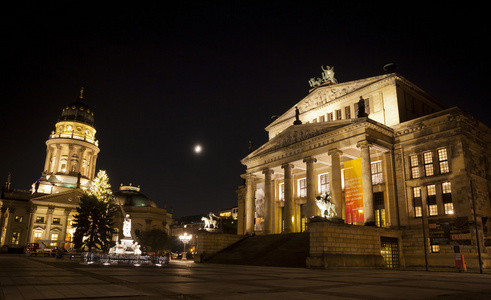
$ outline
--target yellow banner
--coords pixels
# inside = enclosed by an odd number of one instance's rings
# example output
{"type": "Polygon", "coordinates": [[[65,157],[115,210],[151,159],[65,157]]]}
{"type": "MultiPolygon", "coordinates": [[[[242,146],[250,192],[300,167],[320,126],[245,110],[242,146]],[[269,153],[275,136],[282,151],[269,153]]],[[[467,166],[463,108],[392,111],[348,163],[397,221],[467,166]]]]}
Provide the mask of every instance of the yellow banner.
{"type": "Polygon", "coordinates": [[[351,160],[344,163],[344,176],[345,198],[345,209],[346,215],[345,222],[350,224],[358,222],[364,222],[363,203],[362,173],[361,158],[351,160]]]}

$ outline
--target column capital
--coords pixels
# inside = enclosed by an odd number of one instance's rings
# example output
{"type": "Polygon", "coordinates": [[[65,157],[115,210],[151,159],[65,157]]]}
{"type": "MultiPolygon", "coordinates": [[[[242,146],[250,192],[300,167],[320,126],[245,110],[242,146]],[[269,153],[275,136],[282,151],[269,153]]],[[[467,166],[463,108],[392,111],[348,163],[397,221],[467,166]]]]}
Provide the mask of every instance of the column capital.
{"type": "Polygon", "coordinates": [[[262,174],[272,174],[270,175],[274,174],[274,170],[270,169],[264,169],[262,172],[262,174]]]}
{"type": "Polygon", "coordinates": [[[336,148],[335,148],[328,150],[328,155],[330,156],[337,155],[341,155],[339,156],[343,155],[343,152],[336,148]]]}
{"type": "Polygon", "coordinates": [[[360,140],[362,141],[358,141],[356,146],[361,149],[365,149],[373,146],[372,143],[367,140],[360,140]]]}
{"type": "Polygon", "coordinates": [[[310,156],[309,157],[305,157],[303,160],[304,163],[316,163],[317,161],[318,160],[314,157],[310,156]]]}
{"type": "Polygon", "coordinates": [[[281,165],[282,170],[283,169],[288,169],[286,168],[293,169],[294,167],[294,165],[290,163],[285,163],[281,165]]]}

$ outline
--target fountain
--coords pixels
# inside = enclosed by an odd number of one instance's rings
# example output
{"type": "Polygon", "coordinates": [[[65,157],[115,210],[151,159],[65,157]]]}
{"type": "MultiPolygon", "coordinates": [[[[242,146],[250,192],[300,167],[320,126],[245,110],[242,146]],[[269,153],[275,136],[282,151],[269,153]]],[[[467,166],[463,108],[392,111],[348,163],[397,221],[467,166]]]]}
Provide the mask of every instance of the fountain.
{"type": "Polygon", "coordinates": [[[117,242],[115,246],[110,248],[109,254],[105,254],[83,253],[81,256],[82,263],[87,264],[94,264],[92,263],[107,265],[121,264],[137,266],[144,265],[152,265],[160,266],[164,264],[168,264],[169,262],[168,258],[164,256],[151,256],[141,255],[142,253],[140,246],[132,237],[131,232],[131,222],[130,215],[126,213],[123,225],[123,232],[124,238],[117,242]]]}
{"type": "Polygon", "coordinates": [[[109,249],[109,254],[118,254],[137,255],[141,255],[140,245],[136,242],[134,240],[131,235],[131,222],[130,215],[126,214],[123,224],[123,232],[124,238],[118,243],[113,247],[109,249]]]}

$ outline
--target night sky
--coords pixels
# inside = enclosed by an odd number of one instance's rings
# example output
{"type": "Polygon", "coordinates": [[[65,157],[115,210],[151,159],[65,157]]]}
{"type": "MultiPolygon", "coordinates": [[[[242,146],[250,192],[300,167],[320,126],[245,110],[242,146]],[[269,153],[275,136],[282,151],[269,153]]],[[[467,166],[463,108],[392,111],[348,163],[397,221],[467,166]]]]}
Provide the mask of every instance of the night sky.
{"type": "Polygon", "coordinates": [[[401,4],[380,5],[365,1],[171,1],[167,4],[147,4],[143,1],[100,5],[84,1],[39,1],[33,5],[23,3],[2,11],[1,111],[0,179],[3,185],[11,171],[13,188],[27,189],[42,175],[46,152],[45,143],[64,107],[78,98],[80,89],[84,86],[84,100],[94,113],[100,150],[96,168],[107,171],[114,190],[118,189],[121,183],[137,185],[162,208],[165,200],[176,217],[212,212],[237,205],[236,188],[243,183],[240,175],[246,171],[240,160],[248,154],[248,143],[251,139],[256,148],[267,141],[266,126],[272,121],[271,116],[280,115],[308,95],[310,77],[321,77],[321,66],[334,66],[335,76],[340,83],[384,74],[383,65],[392,62],[398,66],[395,72],[417,85],[450,107],[459,106],[489,126],[491,122],[486,107],[491,97],[488,93],[489,50],[485,46],[490,34],[490,25],[483,6],[464,7],[458,2],[431,1],[419,7],[408,1],[401,4]],[[202,145],[204,151],[197,156],[192,150],[196,142],[202,145]]]}

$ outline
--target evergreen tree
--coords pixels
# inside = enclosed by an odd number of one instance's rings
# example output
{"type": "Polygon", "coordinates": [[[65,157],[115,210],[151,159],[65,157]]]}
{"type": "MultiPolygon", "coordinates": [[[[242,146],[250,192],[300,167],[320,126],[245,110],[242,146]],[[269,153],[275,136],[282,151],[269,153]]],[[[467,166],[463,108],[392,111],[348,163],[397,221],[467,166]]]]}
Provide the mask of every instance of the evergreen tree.
{"type": "Polygon", "coordinates": [[[107,252],[111,246],[111,239],[113,232],[113,218],[116,212],[116,207],[112,199],[112,192],[108,181],[108,177],[105,171],[99,171],[97,176],[93,181],[91,186],[81,198],[77,210],[78,214],[74,218],[76,229],[74,236],[74,243],[76,248],[87,248],[89,252],[93,249],[98,249],[107,252]]]}

